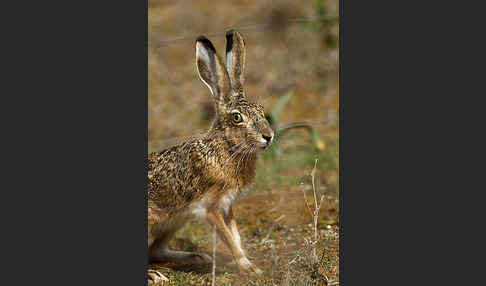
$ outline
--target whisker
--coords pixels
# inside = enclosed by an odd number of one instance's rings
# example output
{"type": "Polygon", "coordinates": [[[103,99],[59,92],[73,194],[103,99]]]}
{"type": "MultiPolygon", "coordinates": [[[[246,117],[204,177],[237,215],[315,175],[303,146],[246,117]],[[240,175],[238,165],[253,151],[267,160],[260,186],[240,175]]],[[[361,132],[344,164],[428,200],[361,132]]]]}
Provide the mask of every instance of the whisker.
{"type": "Polygon", "coordinates": [[[245,150],[246,146],[243,145],[243,144],[247,142],[243,142],[239,145],[242,145],[240,149],[231,155],[223,165],[224,166],[234,159],[235,159],[238,154],[245,150]]]}
{"type": "Polygon", "coordinates": [[[245,146],[242,146],[244,142],[242,142],[237,144],[231,149],[235,148],[233,149],[239,148],[232,154],[231,154],[229,158],[225,161],[223,165],[225,165],[235,157],[244,147],[245,146]]]}

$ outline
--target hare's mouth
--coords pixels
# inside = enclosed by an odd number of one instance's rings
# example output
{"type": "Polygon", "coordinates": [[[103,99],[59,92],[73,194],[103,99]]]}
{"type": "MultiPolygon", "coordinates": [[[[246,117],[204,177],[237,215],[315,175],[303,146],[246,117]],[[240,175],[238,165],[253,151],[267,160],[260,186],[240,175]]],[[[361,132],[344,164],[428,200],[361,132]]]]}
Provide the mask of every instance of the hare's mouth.
{"type": "Polygon", "coordinates": [[[261,136],[263,137],[258,141],[258,144],[259,148],[263,150],[266,149],[272,144],[273,140],[273,136],[269,137],[265,136],[261,136]]]}
{"type": "Polygon", "coordinates": [[[268,148],[271,144],[271,142],[267,142],[263,143],[264,142],[260,142],[259,141],[258,146],[260,150],[264,150],[268,148]]]}

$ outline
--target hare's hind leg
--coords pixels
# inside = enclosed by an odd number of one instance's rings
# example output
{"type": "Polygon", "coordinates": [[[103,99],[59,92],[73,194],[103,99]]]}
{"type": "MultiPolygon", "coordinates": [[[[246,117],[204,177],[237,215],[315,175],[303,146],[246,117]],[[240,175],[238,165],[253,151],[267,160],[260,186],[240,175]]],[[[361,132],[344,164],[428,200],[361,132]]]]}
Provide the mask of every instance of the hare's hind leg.
{"type": "Polygon", "coordinates": [[[209,255],[202,253],[182,251],[177,251],[168,249],[168,245],[170,241],[173,237],[176,232],[184,225],[184,221],[180,223],[166,223],[165,228],[163,232],[158,232],[157,239],[154,240],[149,247],[149,257],[150,261],[167,262],[175,262],[189,260],[196,260],[197,262],[208,263],[213,262],[209,255]]]}
{"type": "Polygon", "coordinates": [[[151,253],[151,258],[157,261],[162,262],[170,262],[187,261],[191,260],[195,261],[199,263],[211,263],[212,261],[211,257],[204,253],[192,252],[182,251],[170,250],[166,248],[161,248],[151,253]]]}
{"type": "MultiPolygon", "coordinates": [[[[147,273],[148,279],[148,285],[150,286],[154,286],[163,285],[163,282],[168,281],[170,280],[161,273],[157,271],[152,269],[148,269],[147,273]]],[[[148,226],[148,245],[149,249],[150,247],[153,243],[155,241],[155,237],[152,233],[152,227],[157,224],[160,220],[160,217],[153,215],[150,208],[149,207],[148,226]]]]}
{"type": "Polygon", "coordinates": [[[166,241],[166,239],[159,240],[153,243],[149,250],[149,257],[151,261],[166,262],[176,262],[181,261],[194,260],[201,263],[209,263],[213,261],[210,256],[206,254],[202,253],[172,250],[168,249],[169,237],[166,241]]]}

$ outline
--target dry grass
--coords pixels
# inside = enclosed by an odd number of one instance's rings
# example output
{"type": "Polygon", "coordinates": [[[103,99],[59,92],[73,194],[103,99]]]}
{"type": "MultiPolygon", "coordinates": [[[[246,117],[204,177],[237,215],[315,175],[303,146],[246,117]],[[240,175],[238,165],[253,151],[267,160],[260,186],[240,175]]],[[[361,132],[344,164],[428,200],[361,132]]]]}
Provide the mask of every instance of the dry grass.
{"type": "MultiPolygon", "coordinates": [[[[235,215],[242,235],[243,243],[247,250],[249,256],[265,273],[262,278],[251,277],[239,272],[237,267],[232,260],[231,253],[219,239],[216,244],[216,252],[215,285],[328,285],[339,281],[339,205],[336,191],[327,191],[317,185],[313,189],[308,171],[305,184],[292,189],[276,191],[270,194],[256,194],[250,195],[235,204],[235,215]],[[319,212],[315,212],[313,208],[315,201],[312,196],[302,196],[302,189],[309,194],[315,192],[322,202],[319,212]]],[[[192,264],[190,261],[183,264],[152,264],[149,268],[159,270],[171,280],[165,285],[212,285],[213,265],[192,264]]],[[[196,221],[184,227],[171,244],[171,248],[212,253],[213,244],[211,227],[203,222],[196,221]]],[[[319,178],[317,169],[314,178],[319,178]]]]}
{"type": "MultiPolygon", "coordinates": [[[[337,161],[339,136],[337,123],[325,125],[322,120],[337,115],[339,106],[338,93],[338,47],[328,47],[323,41],[323,34],[337,34],[337,25],[322,29],[310,26],[321,18],[313,1],[260,1],[252,0],[230,1],[159,1],[149,0],[149,152],[156,151],[203,131],[209,126],[212,110],[210,93],[197,77],[194,60],[194,41],[199,34],[207,35],[221,55],[225,50],[224,33],[229,28],[239,29],[244,35],[247,47],[246,90],[249,99],[263,104],[267,112],[271,111],[280,98],[293,89],[294,94],[282,112],[280,123],[309,120],[323,141],[323,149],[316,151],[308,134],[301,130],[290,131],[280,142],[278,152],[264,153],[259,160],[256,181],[248,196],[237,202],[234,209],[244,246],[250,257],[265,273],[260,279],[239,273],[229,251],[218,238],[213,252],[212,228],[204,222],[196,222],[186,225],[171,243],[171,248],[205,252],[216,256],[215,265],[200,265],[189,262],[182,264],[152,264],[149,268],[158,270],[170,279],[168,285],[337,285],[339,281],[339,182],[337,161]],[[307,22],[297,19],[315,19],[307,22]]],[[[338,0],[324,1],[329,16],[338,14],[338,0]]]]}

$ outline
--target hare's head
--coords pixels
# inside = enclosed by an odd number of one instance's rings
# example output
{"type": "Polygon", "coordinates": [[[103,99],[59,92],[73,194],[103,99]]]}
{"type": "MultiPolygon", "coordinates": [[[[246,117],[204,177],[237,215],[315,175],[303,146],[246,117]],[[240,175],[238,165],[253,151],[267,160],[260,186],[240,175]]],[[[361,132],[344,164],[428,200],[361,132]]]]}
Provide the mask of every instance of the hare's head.
{"type": "Polygon", "coordinates": [[[239,146],[253,150],[263,149],[269,146],[273,140],[274,133],[265,117],[263,107],[258,104],[249,103],[247,99],[243,88],[244,80],[245,48],[245,44],[242,35],[232,29],[226,33],[227,46],[226,51],[226,68],[223,64],[211,42],[203,36],[199,37],[196,42],[196,63],[198,72],[201,79],[208,87],[212,94],[215,103],[216,117],[211,128],[211,132],[224,136],[224,139],[234,146],[239,146]]]}

